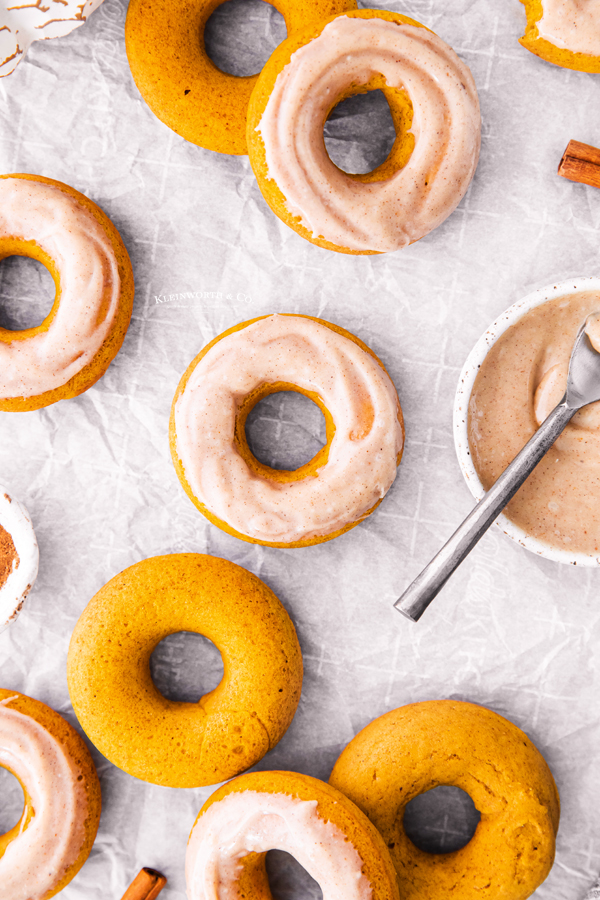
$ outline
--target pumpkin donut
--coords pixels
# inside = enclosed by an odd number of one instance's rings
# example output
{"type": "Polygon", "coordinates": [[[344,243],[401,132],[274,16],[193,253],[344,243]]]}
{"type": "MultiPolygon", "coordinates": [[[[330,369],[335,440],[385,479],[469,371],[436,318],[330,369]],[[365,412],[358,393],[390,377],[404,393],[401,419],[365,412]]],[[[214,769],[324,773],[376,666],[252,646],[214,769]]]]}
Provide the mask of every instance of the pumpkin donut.
{"type": "Polygon", "coordinates": [[[399,900],[396,874],[387,849],[381,837],[365,815],[340,792],[323,782],[309,776],[285,771],[244,774],[218,789],[204,804],[191,832],[186,855],[187,900],[225,900],[228,896],[251,897],[255,900],[272,900],[265,865],[266,851],[274,848],[289,851],[320,885],[324,900],[399,900]]]}
{"type": "Polygon", "coordinates": [[[211,341],[191,363],[180,382],[173,402],[170,426],[171,451],[178,476],[189,498],[212,523],[241,540],[278,547],[301,547],[329,540],[352,528],[376,508],[394,480],[403,449],[403,420],[397,393],[382,363],[362,341],[336,325],[312,317],[285,314],[266,316],[241,323],[211,341]],[[258,462],[249,449],[245,434],[245,421],[251,409],[266,395],[291,389],[310,397],[321,409],[326,421],[327,443],[309,463],[294,471],[275,470],[258,462]]]}
{"type": "Polygon", "coordinates": [[[261,759],[282,737],[292,720],[301,694],[302,658],[294,627],[281,602],[258,577],[226,560],[198,554],[177,554],[151,558],[134,565],[112,579],[91,600],[79,620],[71,638],[67,668],[69,689],[74,709],[87,735],[110,761],[133,776],[152,783],[174,787],[195,787],[219,782],[238,774],[261,759]],[[197,632],[209,638],[223,654],[224,674],[221,684],[194,704],[167,700],[155,687],[150,674],[150,657],[157,644],[168,635],[181,631],[197,632]]]}
{"type": "Polygon", "coordinates": [[[527,22],[525,34],[519,42],[528,50],[546,61],[562,67],[592,73],[600,73],[600,0],[522,0],[526,9],[527,22]]]}
{"type": "Polygon", "coordinates": [[[524,900],[545,880],[553,863],[559,818],[559,797],[551,772],[538,750],[520,729],[491,710],[470,703],[444,700],[409,704],[375,719],[350,742],[336,762],[329,782],[356,803],[377,827],[388,846],[398,875],[402,900],[450,896],[455,900],[481,900],[481,896],[524,900]],[[454,785],[468,793],[482,816],[471,842],[456,852],[433,854],[421,851],[408,839],[403,826],[404,807],[416,796],[441,785],[454,785]]]}
{"type": "MultiPolygon", "coordinates": [[[[166,0],[130,0],[125,27],[126,50],[133,78],[143,98],[155,115],[171,129],[189,141],[202,147],[222,153],[242,155],[247,153],[246,136],[246,118],[249,99],[258,76],[238,77],[221,71],[206,54],[203,31],[210,16],[225,0],[186,0],[184,4],[166,0]]],[[[283,16],[289,34],[335,13],[356,9],[356,0],[272,0],[272,4],[283,16]]]]}
{"type": "Polygon", "coordinates": [[[131,316],[134,292],[133,274],[127,251],[114,225],[96,204],[70,186],[54,180],[31,174],[0,175],[0,260],[13,255],[25,256],[39,261],[50,271],[57,289],[52,310],[39,326],[18,331],[0,328],[0,410],[19,411],[39,409],[65,398],[75,397],[88,389],[103,375],[122,344],[131,316]]]}
{"type": "Polygon", "coordinates": [[[470,70],[440,38],[416,21],[392,12],[365,9],[336,15],[291,36],[277,48],[262,71],[252,95],[248,113],[247,134],[250,160],[265,200],[280,219],[308,241],[328,249],[351,254],[370,254],[396,250],[420,239],[444,221],[459,203],[473,178],[479,155],[481,123],[477,93],[470,70]],[[365,175],[346,174],[331,161],[324,146],[323,127],[332,109],[345,97],[381,88],[388,101],[398,136],[384,164],[365,175]]]}
{"type": "Polygon", "coordinates": [[[100,785],[94,764],[87,748],[80,736],[60,715],[42,703],[15,691],[0,689],[0,765],[12,773],[20,782],[25,798],[23,813],[18,823],[7,833],[0,836],[0,883],[2,887],[2,900],[48,900],[64,888],[74,877],[87,859],[96,836],[101,808],[100,785]]]}
{"type": "Polygon", "coordinates": [[[0,633],[6,629],[18,616],[37,577],[39,560],[39,550],[31,519],[25,507],[14,498],[0,485],[0,633]]]}

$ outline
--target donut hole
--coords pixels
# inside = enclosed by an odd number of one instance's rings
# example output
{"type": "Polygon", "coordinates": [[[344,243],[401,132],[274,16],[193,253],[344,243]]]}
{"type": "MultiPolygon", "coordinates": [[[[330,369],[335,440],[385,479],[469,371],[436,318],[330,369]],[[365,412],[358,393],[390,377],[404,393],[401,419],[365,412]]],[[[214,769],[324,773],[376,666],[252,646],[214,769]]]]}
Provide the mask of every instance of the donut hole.
{"type": "Polygon", "coordinates": [[[381,88],[348,97],[340,101],[332,110],[324,127],[324,140],[327,153],[334,164],[347,174],[360,175],[372,172],[382,165],[390,157],[397,135],[396,128],[388,100],[381,88]]]}
{"type": "Polygon", "coordinates": [[[259,73],[275,49],[288,36],[284,18],[274,7],[262,0],[227,0],[218,6],[207,21],[204,31],[204,42],[207,55],[222,72],[236,76],[251,76],[259,73]]]}
{"type": "Polygon", "coordinates": [[[245,425],[246,438],[250,451],[259,462],[273,469],[285,471],[295,471],[311,461],[326,443],[326,423],[321,409],[307,395],[294,391],[281,391],[267,396],[260,400],[249,413],[245,425]]]}
{"type": "Polygon", "coordinates": [[[419,795],[409,802],[405,809],[403,823],[405,833],[415,846],[422,851],[433,854],[442,854],[456,851],[468,844],[475,832],[481,816],[469,795],[456,786],[442,785],[419,795]]]}
{"type": "Polygon", "coordinates": [[[266,855],[266,869],[272,894],[275,900],[322,900],[323,895],[320,886],[292,855],[282,850],[269,850],[266,855]]]}
{"type": "Polygon", "coordinates": [[[203,696],[216,688],[222,680],[224,672],[223,660],[219,650],[209,639],[195,632],[176,632],[165,637],[155,648],[150,657],[150,671],[156,689],[170,701],[196,703],[203,696]]]}
{"type": "Polygon", "coordinates": [[[47,318],[53,306],[56,293],[54,281],[48,269],[39,261],[28,257],[15,255],[0,259],[0,327],[12,331],[19,331],[37,327],[47,318]]]}
{"type": "Polygon", "coordinates": [[[19,780],[8,770],[0,766],[0,835],[3,835],[10,831],[19,821],[23,813],[25,802],[24,794],[19,780]]]}

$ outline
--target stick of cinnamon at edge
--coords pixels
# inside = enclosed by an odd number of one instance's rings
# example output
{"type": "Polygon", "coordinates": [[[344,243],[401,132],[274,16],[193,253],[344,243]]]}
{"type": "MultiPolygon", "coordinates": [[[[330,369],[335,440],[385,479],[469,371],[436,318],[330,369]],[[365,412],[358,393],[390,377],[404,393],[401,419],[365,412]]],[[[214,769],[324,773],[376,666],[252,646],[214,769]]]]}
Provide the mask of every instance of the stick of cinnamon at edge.
{"type": "Polygon", "coordinates": [[[123,895],[122,900],[155,900],[167,882],[167,878],[154,869],[143,867],[123,895]]]}
{"type": "Polygon", "coordinates": [[[558,174],[567,179],[595,187],[600,189],[600,149],[571,139],[564,153],[558,168],[558,174]]]}

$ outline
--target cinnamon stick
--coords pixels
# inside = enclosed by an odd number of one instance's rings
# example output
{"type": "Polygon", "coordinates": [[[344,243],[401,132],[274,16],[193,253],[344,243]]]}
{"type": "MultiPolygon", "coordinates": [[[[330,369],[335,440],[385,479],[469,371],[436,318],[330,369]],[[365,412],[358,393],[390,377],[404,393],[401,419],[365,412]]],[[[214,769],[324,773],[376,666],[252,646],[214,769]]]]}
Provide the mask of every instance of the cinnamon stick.
{"type": "Polygon", "coordinates": [[[558,168],[558,174],[567,179],[600,188],[600,149],[571,139],[564,153],[558,168]]]}
{"type": "Polygon", "coordinates": [[[167,882],[167,878],[157,871],[144,866],[122,896],[122,900],[155,900],[167,882]]]}

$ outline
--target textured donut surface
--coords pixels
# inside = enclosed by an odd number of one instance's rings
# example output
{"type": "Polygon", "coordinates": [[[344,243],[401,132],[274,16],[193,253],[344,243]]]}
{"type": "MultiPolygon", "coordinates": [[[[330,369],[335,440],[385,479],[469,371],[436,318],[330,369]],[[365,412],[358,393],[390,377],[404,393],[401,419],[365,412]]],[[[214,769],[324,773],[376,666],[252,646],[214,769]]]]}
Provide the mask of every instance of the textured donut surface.
{"type": "Polygon", "coordinates": [[[251,897],[255,900],[272,900],[265,866],[266,851],[277,848],[289,852],[320,885],[324,900],[398,900],[396,873],[382,838],[363,813],[339,791],[312,777],[291,772],[277,771],[252,773],[240,776],[217,790],[205,803],[191,832],[186,857],[186,875],[188,900],[224,900],[230,896],[251,897]]]}
{"type": "Polygon", "coordinates": [[[478,97],[470,70],[439,37],[413,20],[388,11],[360,10],[335,16],[290,37],[277,48],[260,75],[250,101],[247,136],[251,163],[266,201],[285,223],[314,244],[341,252],[365,254],[397,250],[427,235],[455,209],[469,186],[478,161],[480,142],[480,118],[478,97]],[[330,160],[324,144],[323,127],[333,107],[345,97],[380,87],[388,98],[398,138],[386,162],[367,175],[350,175],[341,170],[330,160]]]}
{"type": "Polygon", "coordinates": [[[320,319],[295,315],[273,315],[241,323],[210,342],[189,366],[180,383],[173,402],[170,430],[173,461],[185,491],[200,511],[217,526],[243,540],[274,546],[300,547],[330,539],[359,523],[377,506],[393,482],[403,449],[403,422],[396,390],[382,364],[366,345],[346,330],[320,319]],[[295,390],[311,398],[322,409],[327,425],[327,444],[309,463],[294,471],[275,470],[258,462],[248,448],[244,425],[249,411],[268,393],[295,390]]]}
{"type": "Polygon", "coordinates": [[[0,880],[2,900],[47,900],[63,889],[73,878],[87,859],[96,836],[101,808],[100,785],[92,759],[81,737],[60,715],[42,703],[15,691],[0,689],[0,765],[14,774],[21,784],[25,799],[24,810],[18,823],[7,833],[0,836],[0,880]]]}
{"type": "Polygon", "coordinates": [[[600,0],[522,0],[525,6],[527,19],[526,32],[519,42],[528,50],[546,61],[562,67],[593,73],[600,73],[600,0]]]}
{"type": "MultiPolygon", "coordinates": [[[[189,141],[211,150],[231,154],[247,154],[246,121],[249,100],[258,76],[238,77],[221,71],[207,55],[204,42],[204,29],[211,15],[225,0],[187,0],[176,3],[171,0],[129,0],[125,32],[127,54],[133,78],[145,101],[158,118],[174,131],[189,141]]],[[[356,8],[356,0],[273,0],[272,5],[283,15],[289,35],[330,15],[356,8]]]]}
{"type": "Polygon", "coordinates": [[[281,739],[293,717],[301,694],[302,658],[294,626],[279,600],[262,581],[246,570],[223,559],[197,554],[175,554],[147,559],[128,568],[106,584],[89,603],[73,631],[68,656],[68,685],[74,709],[87,735],[109,760],[131,775],[153,783],[175,787],[193,787],[216,783],[235,776],[258,761],[281,739]],[[175,702],[164,697],[154,685],[150,672],[150,655],[165,636],[181,631],[198,632],[211,640],[223,655],[224,675],[220,684],[196,703],[175,702]]]}
{"type": "Polygon", "coordinates": [[[4,630],[17,618],[34,583],[38,573],[39,553],[37,541],[31,520],[26,508],[16,500],[0,484],[0,633],[4,630]]]}
{"type": "Polygon", "coordinates": [[[0,259],[15,255],[30,257],[44,264],[53,276],[57,293],[51,311],[39,326],[18,331],[0,328],[0,410],[21,411],[41,408],[64,398],[76,396],[89,388],[102,376],[122,344],[130,319],[134,293],[133,275],[127,251],[114,225],[96,204],[67,185],[35,174],[0,175],[0,259]]]}
{"type": "Polygon", "coordinates": [[[475,900],[484,896],[513,900],[525,900],[547,876],[553,863],[559,818],[559,797],[551,772],[538,750],[520,729],[491,710],[466,702],[443,700],[423,702],[401,707],[374,720],[355,737],[338,758],[329,782],[353,800],[378,828],[388,846],[398,874],[401,897],[411,900],[451,896],[457,900],[475,900]],[[455,785],[470,795],[481,817],[473,838],[461,850],[444,854],[432,854],[421,851],[408,839],[403,826],[404,809],[413,798],[440,785],[455,785]]]}

